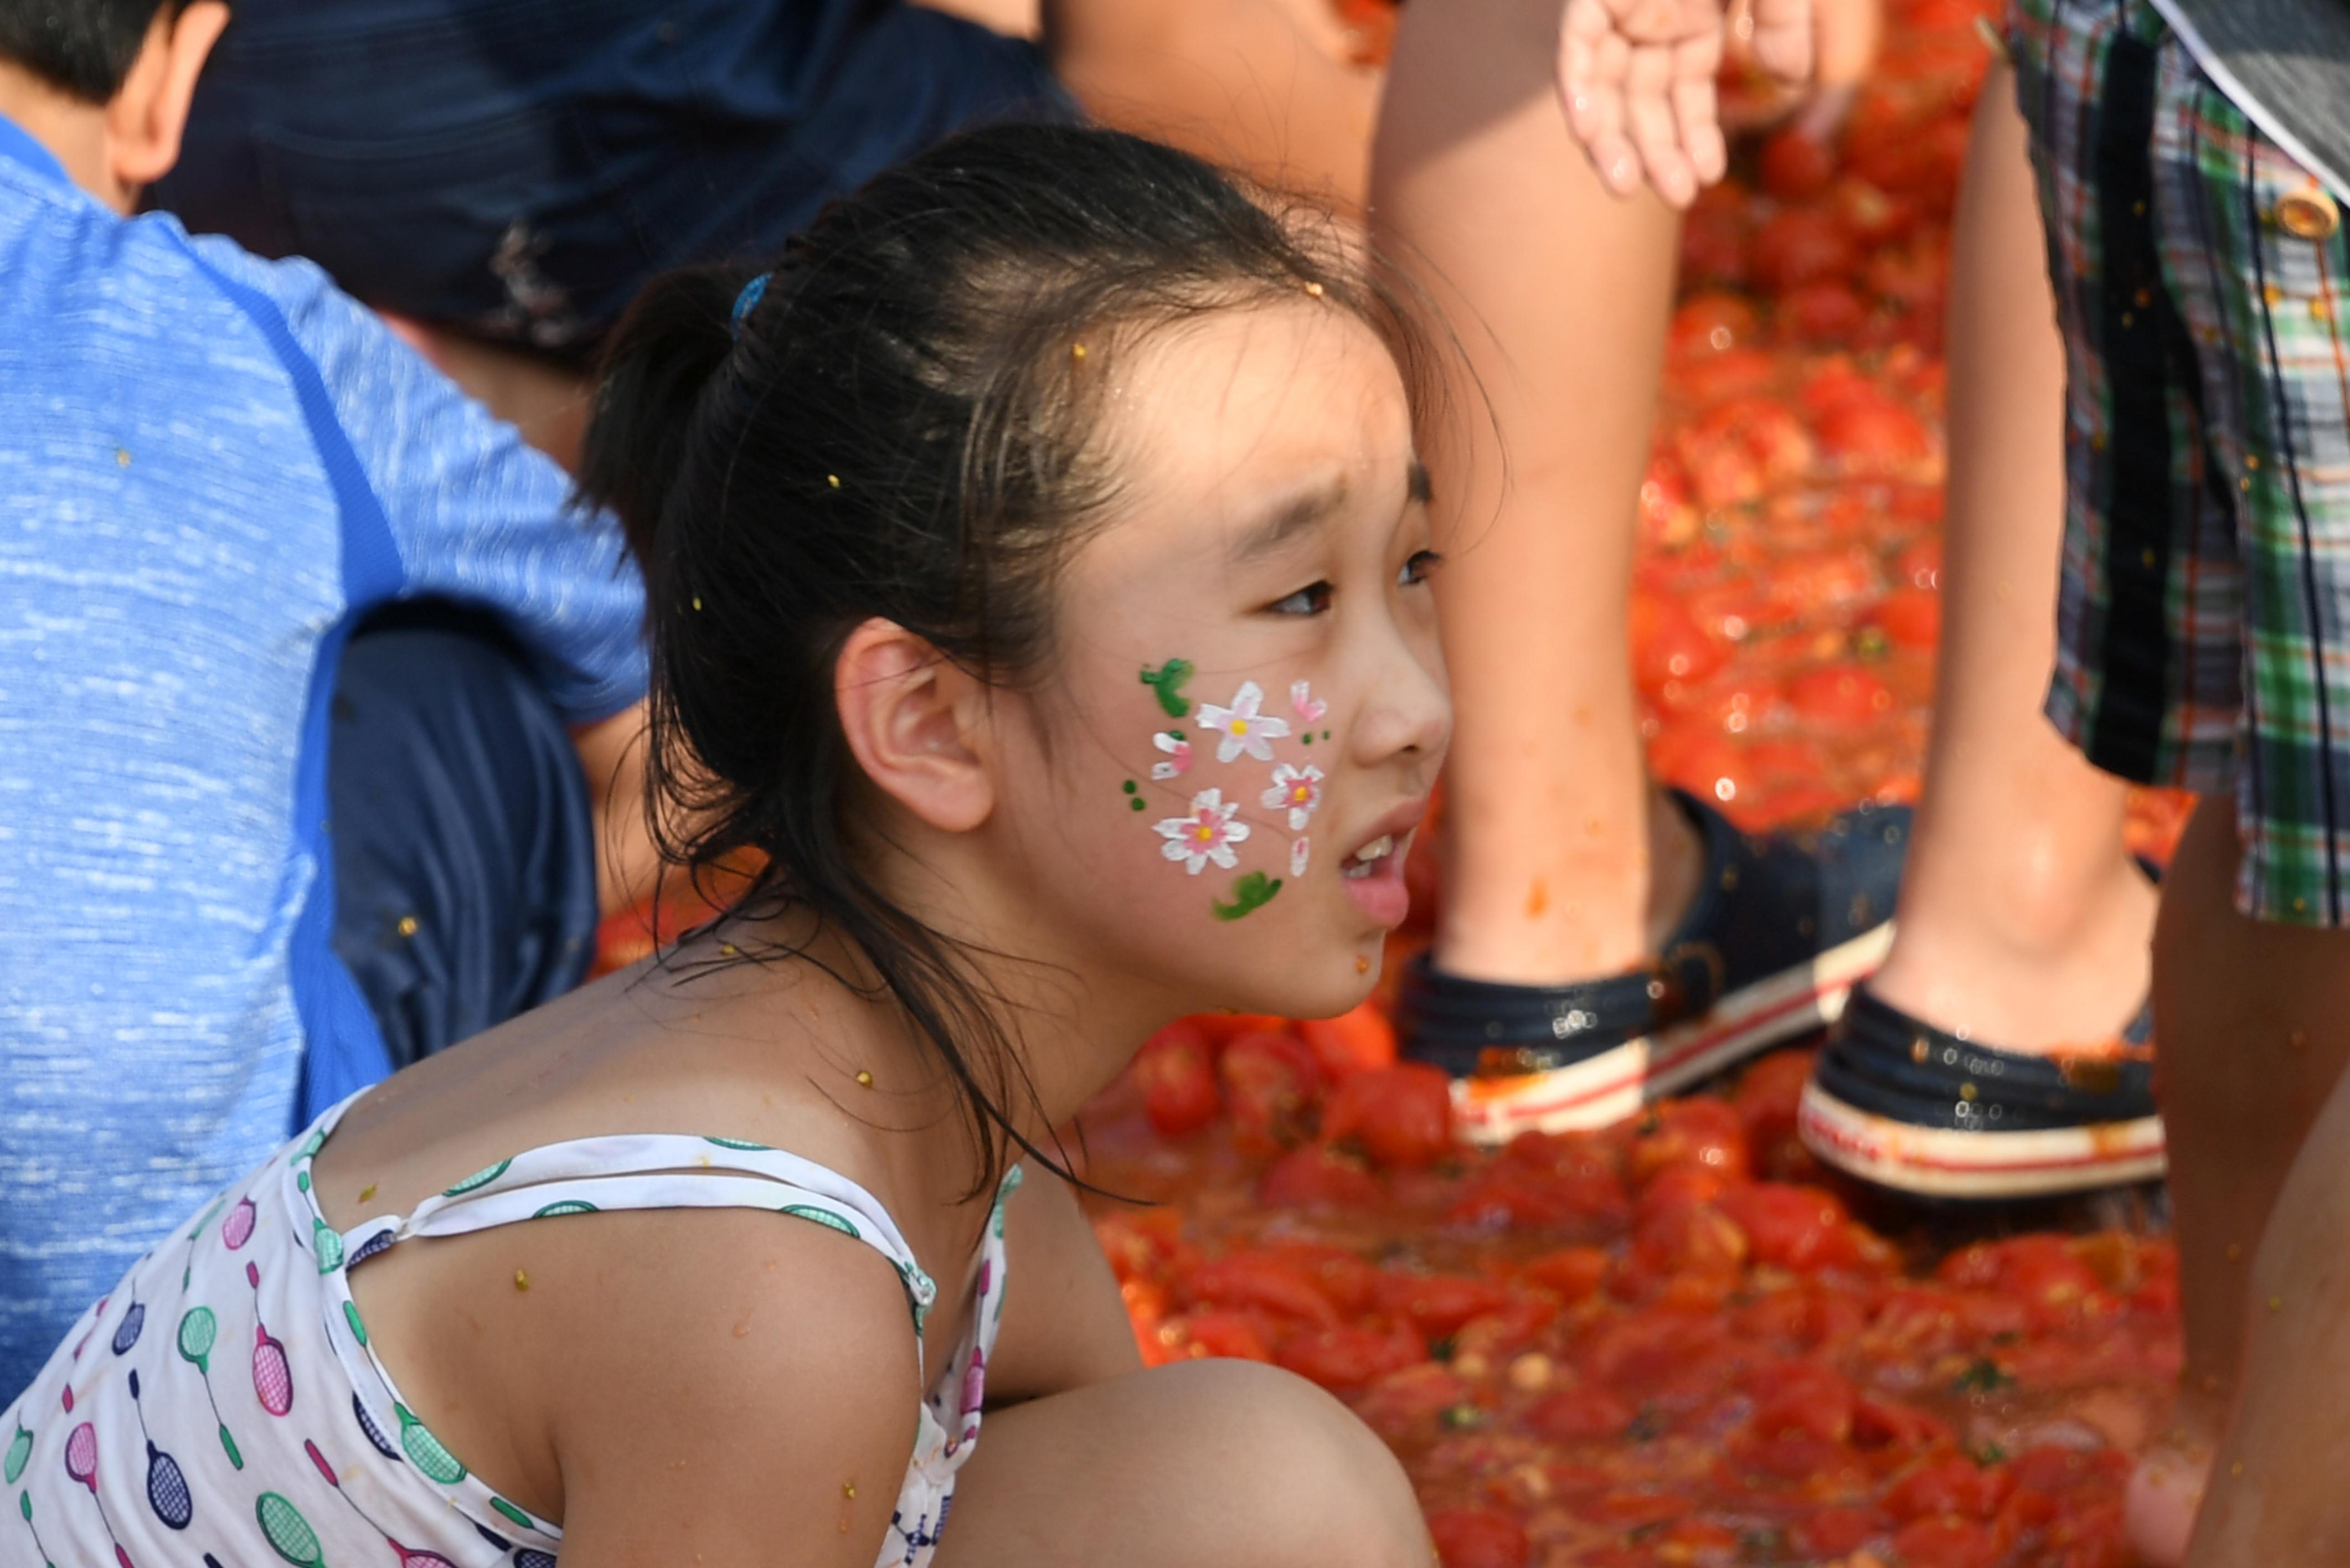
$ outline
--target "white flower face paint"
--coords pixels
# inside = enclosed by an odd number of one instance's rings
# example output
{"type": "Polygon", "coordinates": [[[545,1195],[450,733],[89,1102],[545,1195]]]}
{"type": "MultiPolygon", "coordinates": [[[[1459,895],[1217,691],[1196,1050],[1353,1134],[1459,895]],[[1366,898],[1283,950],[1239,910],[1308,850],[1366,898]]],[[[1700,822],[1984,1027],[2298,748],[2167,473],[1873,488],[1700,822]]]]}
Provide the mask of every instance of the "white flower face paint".
{"type": "Polygon", "coordinates": [[[1196,876],[1211,862],[1224,869],[1232,869],[1238,860],[1232,846],[1247,840],[1253,831],[1248,824],[1232,820],[1239,803],[1224,804],[1220,790],[1210,788],[1193,795],[1190,815],[1162,819],[1154,827],[1164,839],[1162,857],[1171,862],[1184,862],[1189,875],[1196,876]]]}
{"type": "Polygon", "coordinates": [[[1189,770],[1191,762],[1192,749],[1188,740],[1181,739],[1177,732],[1159,732],[1153,735],[1153,743],[1158,750],[1167,754],[1167,760],[1152,764],[1151,778],[1162,782],[1178,777],[1189,770]]]}
{"type": "Polygon", "coordinates": [[[1328,703],[1310,697],[1310,681],[1302,680],[1292,684],[1290,694],[1294,711],[1309,728],[1319,722],[1328,712],[1328,703]]]}
{"type": "Polygon", "coordinates": [[[1290,735],[1288,721],[1261,715],[1264,694],[1261,686],[1250,680],[1242,685],[1229,708],[1202,702],[1195,720],[1202,728],[1222,732],[1218,750],[1218,763],[1228,763],[1243,754],[1262,762],[1273,762],[1272,742],[1290,735]]]}
{"type": "Polygon", "coordinates": [[[1290,874],[1293,879],[1303,877],[1308,867],[1310,852],[1310,844],[1307,837],[1301,836],[1291,843],[1289,859],[1290,874]]]}
{"type": "Polygon", "coordinates": [[[1286,809],[1288,828],[1293,832],[1302,832],[1307,826],[1321,799],[1324,773],[1311,763],[1301,769],[1283,763],[1274,769],[1271,786],[1261,794],[1261,805],[1267,810],[1286,809]]]}

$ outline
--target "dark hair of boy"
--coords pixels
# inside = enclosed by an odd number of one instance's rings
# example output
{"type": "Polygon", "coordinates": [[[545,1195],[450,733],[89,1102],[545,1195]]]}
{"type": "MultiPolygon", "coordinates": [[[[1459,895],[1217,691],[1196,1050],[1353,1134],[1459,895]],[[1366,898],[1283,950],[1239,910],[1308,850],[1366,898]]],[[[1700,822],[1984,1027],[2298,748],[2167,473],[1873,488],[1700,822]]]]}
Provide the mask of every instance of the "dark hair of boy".
{"type": "MultiPolygon", "coordinates": [[[[833,204],[771,263],[677,271],[645,289],[609,342],[581,471],[584,497],[618,514],[646,583],[652,684],[649,808],[663,853],[744,916],[801,909],[849,938],[957,1083],[980,1163],[973,1191],[992,1183],[1012,1144],[1066,1175],[1019,1130],[1012,1108],[1035,1100],[1014,1038],[963,950],[890,901],[851,857],[859,776],[838,719],[832,670],[847,636],[870,617],[897,622],[991,683],[1015,683],[1043,669],[1052,649],[1054,574],[1116,501],[1117,474],[1104,450],[1102,391],[1115,355],[1158,330],[1221,310],[1310,299],[1359,317],[1394,353],[1418,416],[1438,378],[1396,286],[1317,210],[1275,210],[1198,158],[1114,131],[1006,124],[943,141],[833,204]],[[736,319],[744,286],[765,271],[769,282],[736,319]]],[[[789,959],[743,947],[741,961],[789,959]]]]}
{"type": "Polygon", "coordinates": [[[0,61],[14,64],[71,96],[92,104],[106,104],[119,92],[159,14],[178,12],[186,0],[0,0],[0,61]]]}

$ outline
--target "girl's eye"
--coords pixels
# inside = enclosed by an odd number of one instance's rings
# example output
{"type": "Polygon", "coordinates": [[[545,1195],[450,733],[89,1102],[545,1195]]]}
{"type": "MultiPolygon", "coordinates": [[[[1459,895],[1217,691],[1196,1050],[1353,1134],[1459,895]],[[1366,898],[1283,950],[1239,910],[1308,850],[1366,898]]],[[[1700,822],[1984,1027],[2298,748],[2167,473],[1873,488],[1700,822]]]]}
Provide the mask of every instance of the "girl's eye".
{"type": "Polygon", "coordinates": [[[1312,616],[1326,612],[1330,607],[1334,590],[1328,581],[1318,581],[1274,603],[1268,607],[1272,613],[1284,615],[1312,616]]]}
{"type": "Polygon", "coordinates": [[[1426,583],[1445,557],[1434,550],[1423,549],[1413,554],[1399,571],[1399,586],[1410,587],[1426,583]]]}

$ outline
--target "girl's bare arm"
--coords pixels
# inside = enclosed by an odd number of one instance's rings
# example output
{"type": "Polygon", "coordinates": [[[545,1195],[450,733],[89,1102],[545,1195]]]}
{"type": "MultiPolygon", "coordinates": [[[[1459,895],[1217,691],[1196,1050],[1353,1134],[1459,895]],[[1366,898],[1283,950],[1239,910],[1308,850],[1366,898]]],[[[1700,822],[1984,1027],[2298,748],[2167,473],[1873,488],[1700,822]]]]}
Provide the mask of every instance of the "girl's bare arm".
{"type": "Polygon", "coordinates": [[[987,1380],[990,1408],[1096,1384],[1140,1368],[1141,1359],[1116,1280],[1070,1186],[1029,1161],[1027,1180],[1006,1206],[1008,1279],[1003,1323],[987,1380]]]}

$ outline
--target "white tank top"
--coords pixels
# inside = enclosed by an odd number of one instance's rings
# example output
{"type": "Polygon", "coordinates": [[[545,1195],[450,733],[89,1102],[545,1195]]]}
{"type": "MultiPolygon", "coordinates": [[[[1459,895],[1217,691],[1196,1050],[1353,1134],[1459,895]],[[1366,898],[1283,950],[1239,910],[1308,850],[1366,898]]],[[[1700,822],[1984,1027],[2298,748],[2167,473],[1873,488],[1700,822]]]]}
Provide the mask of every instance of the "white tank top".
{"type": "MultiPolygon", "coordinates": [[[[318,1211],[308,1168],[355,1095],[146,1256],[82,1320],[0,1422],[0,1473],[17,1520],[0,1520],[0,1535],[23,1532],[0,1560],[75,1568],[112,1559],[120,1568],[247,1568],[276,1559],[305,1568],[553,1568],[562,1530],[494,1491],[419,1420],[373,1350],[349,1288],[349,1271],[398,1242],[592,1211],[691,1208],[759,1208],[832,1228],[874,1247],[901,1277],[920,1354],[936,1289],[881,1204],[854,1182],[790,1153],[735,1140],[670,1135],[610,1136],[546,1146],[497,1163],[400,1215],[374,1216],[339,1232],[318,1211]]],[[[1003,1205],[1022,1178],[1014,1166],[999,1187],[983,1249],[970,1325],[948,1365],[929,1389],[880,1564],[916,1568],[930,1562],[950,1505],[956,1473],[972,1450],[1004,1293],[1003,1205]]]]}

